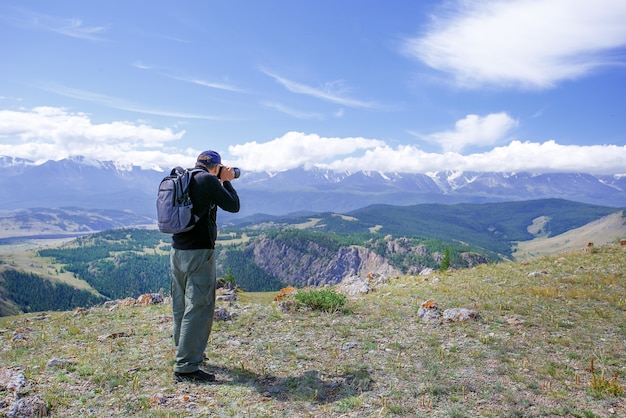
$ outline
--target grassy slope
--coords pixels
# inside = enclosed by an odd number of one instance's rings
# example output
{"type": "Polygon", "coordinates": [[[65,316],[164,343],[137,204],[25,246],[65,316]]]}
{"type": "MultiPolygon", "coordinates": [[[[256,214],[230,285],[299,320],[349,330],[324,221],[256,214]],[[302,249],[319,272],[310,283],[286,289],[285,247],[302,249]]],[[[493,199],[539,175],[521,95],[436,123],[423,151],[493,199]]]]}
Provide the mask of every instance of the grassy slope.
{"type": "Polygon", "coordinates": [[[46,248],[55,248],[75,238],[63,238],[65,239],[37,240],[20,245],[6,246],[0,246],[0,258],[6,263],[0,266],[0,272],[3,268],[13,268],[38,275],[53,282],[59,282],[67,284],[82,290],[96,291],[89,284],[82,280],[75,278],[72,272],[62,272],[62,266],[54,262],[48,258],[38,256],[37,251],[46,248]]]}
{"type": "MultiPolygon", "coordinates": [[[[0,245],[0,273],[7,269],[13,269],[29,273],[35,274],[52,282],[60,282],[74,287],[81,290],[86,290],[98,293],[89,284],[82,280],[75,278],[73,274],[69,272],[62,272],[62,266],[54,263],[50,259],[37,256],[37,250],[44,248],[56,247],[75,238],[62,238],[60,239],[40,239],[24,240],[19,243],[11,245],[0,245]]],[[[4,293],[3,281],[0,279],[0,316],[13,315],[21,311],[14,302],[6,299],[4,293]]]]}
{"type": "Polygon", "coordinates": [[[582,249],[589,241],[595,245],[603,245],[618,241],[626,236],[626,219],[622,211],[620,211],[592,222],[579,228],[576,228],[553,237],[549,237],[542,236],[535,239],[518,243],[516,249],[513,254],[516,260],[520,260],[545,255],[553,255],[561,252],[582,249]]]}
{"type": "MultiPolygon", "coordinates": [[[[0,374],[22,372],[30,383],[23,398],[41,397],[53,416],[220,416],[291,417],[328,416],[362,417],[397,416],[474,417],[533,416],[626,417],[626,399],[620,392],[626,381],[626,249],[614,244],[588,253],[578,251],[516,263],[505,263],[437,274],[427,278],[412,276],[396,278],[371,293],[349,302],[352,313],[281,312],[274,303],[260,302],[253,294],[225,308],[239,316],[228,322],[216,322],[207,354],[207,367],[217,372],[218,383],[209,385],[174,384],[171,375],[172,346],[170,304],[113,309],[95,308],[82,315],[66,312],[0,318],[0,374]],[[424,324],[416,314],[422,302],[431,298],[443,308],[464,307],[476,309],[483,319],[462,324],[424,324]],[[57,368],[45,367],[53,357],[71,360],[71,366],[57,368]],[[13,332],[23,326],[27,340],[12,341],[13,332]],[[131,336],[99,341],[99,337],[122,331],[131,336]]],[[[15,397],[0,386],[0,394],[11,404],[15,397]]]]}

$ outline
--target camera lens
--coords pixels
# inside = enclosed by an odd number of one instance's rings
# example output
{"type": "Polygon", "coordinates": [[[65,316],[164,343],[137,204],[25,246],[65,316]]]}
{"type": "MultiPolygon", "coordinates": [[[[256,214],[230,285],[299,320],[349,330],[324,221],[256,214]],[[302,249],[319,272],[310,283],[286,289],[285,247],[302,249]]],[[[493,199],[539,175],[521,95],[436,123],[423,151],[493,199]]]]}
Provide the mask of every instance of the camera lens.
{"type": "Polygon", "coordinates": [[[239,168],[235,167],[232,168],[234,174],[234,178],[236,179],[240,177],[241,172],[239,168]]]}

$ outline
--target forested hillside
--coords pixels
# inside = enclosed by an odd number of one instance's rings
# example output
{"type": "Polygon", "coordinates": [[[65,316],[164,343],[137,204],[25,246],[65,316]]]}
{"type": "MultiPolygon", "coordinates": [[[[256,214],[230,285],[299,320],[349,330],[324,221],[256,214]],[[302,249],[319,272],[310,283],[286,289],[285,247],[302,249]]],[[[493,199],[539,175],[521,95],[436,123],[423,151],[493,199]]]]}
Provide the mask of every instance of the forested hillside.
{"type": "Polygon", "coordinates": [[[374,205],[340,215],[333,213],[314,214],[286,217],[265,217],[257,216],[240,222],[237,226],[242,229],[255,229],[260,225],[267,225],[271,228],[290,225],[322,231],[344,234],[376,232],[383,235],[414,237],[423,237],[448,242],[466,243],[479,248],[494,258],[510,258],[516,242],[531,240],[540,234],[546,236],[555,236],[621,210],[617,208],[592,205],[559,199],[544,199],[530,201],[497,203],[471,204],[424,204],[408,206],[374,205]],[[543,219],[542,229],[535,231],[530,228],[537,219],[543,219]]]}
{"type": "MultiPolygon", "coordinates": [[[[310,285],[336,284],[350,274],[416,274],[425,268],[439,268],[443,262],[452,267],[465,267],[493,260],[477,252],[472,252],[468,246],[428,239],[383,236],[379,234],[340,234],[287,228],[246,233],[246,239],[236,239],[244,234],[232,232],[223,234],[229,239],[218,243],[218,276],[232,275],[240,288],[249,291],[275,291],[289,284],[298,287],[310,285]]],[[[38,255],[49,260],[58,271],[69,272],[76,278],[89,284],[98,294],[78,290],[62,283],[52,283],[47,278],[23,271],[8,269],[0,274],[6,299],[10,300],[24,312],[44,310],[68,310],[78,306],[88,306],[101,303],[108,299],[120,299],[156,292],[168,295],[170,286],[169,267],[169,236],[154,230],[138,229],[116,229],[78,238],[60,247],[39,250],[38,255]]]]}
{"type": "Polygon", "coordinates": [[[136,297],[144,293],[159,292],[163,293],[169,289],[169,261],[168,257],[169,243],[162,241],[168,237],[158,231],[141,229],[115,229],[79,238],[70,244],[60,248],[39,250],[39,256],[50,257],[63,266],[65,270],[72,272],[76,277],[87,282],[101,294],[110,299],[119,299],[127,297],[136,297]]]}
{"type": "Polygon", "coordinates": [[[25,273],[14,270],[6,270],[0,276],[0,284],[6,293],[6,299],[10,300],[20,312],[13,311],[7,312],[12,314],[53,310],[71,310],[78,306],[87,307],[103,303],[107,299],[88,291],[78,289],[63,283],[54,283],[39,276],[31,273],[25,273]]]}

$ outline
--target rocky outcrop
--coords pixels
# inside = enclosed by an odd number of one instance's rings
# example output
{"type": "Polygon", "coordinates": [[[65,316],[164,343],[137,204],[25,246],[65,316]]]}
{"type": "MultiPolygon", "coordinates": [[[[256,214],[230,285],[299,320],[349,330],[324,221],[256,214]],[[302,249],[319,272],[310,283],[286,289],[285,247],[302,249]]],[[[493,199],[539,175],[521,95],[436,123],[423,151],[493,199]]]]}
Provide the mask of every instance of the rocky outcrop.
{"type": "Polygon", "coordinates": [[[423,302],[418,310],[418,315],[422,321],[435,324],[443,322],[448,323],[463,323],[472,320],[477,320],[481,318],[479,313],[473,309],[463,308],[452,308],[444,310],[442,314],[438,304],[430,299],[424,302],[423,302]]]}
{"type": "MultiPolygon", "coordinates": [[[[299,235],[295,233],[276,237],[269,235],[262,235],[249,243],[247,249],[253,256],[252,262],[270,275],[280,280],[285,286],[304,287],[317,287],[325,285],[336,285],[346,278],[353,277],[366,278],[373,275],[391,278],[405,274],[416,275],[431,271],[443,262],[444,254],[437,251],[431,252],[427,246],[405,237],[394,238],[390,235],[379,241],[370,240],[358,245],[339,246],[337,242],[322,236],[310,238],[305,234],[299,235]]],[[[478,253],[466,252],[457,257],[451,268],[460,268],[471,267],[490,262],[490,258],[478,253]]]]}
{"type": "Polygon", "coordinates": [[[252,244],[252,251],[255,263],[269,273],[282,280],[285,284],[298,287],[307,286],[335,285],[341,282],[345,277],[352,276],[365,277],[370,274],[389,276],[396,276],[402,274],[398,269],[394,268],[388,260],[371,250],[358,246],[351,246],[341,247],[337,250],[329,249],[311,241],[298,249],[283,242],[266,238],[263,238],[252,244]]]}
{"type": "Polygon", "coordinates": [[[478,253],[470,252],[466,252],[460,254],[461,259],[466,263],[468,268],[474,267],[481,264],[487,264],[492,261],[486,256],[478,253]]]}

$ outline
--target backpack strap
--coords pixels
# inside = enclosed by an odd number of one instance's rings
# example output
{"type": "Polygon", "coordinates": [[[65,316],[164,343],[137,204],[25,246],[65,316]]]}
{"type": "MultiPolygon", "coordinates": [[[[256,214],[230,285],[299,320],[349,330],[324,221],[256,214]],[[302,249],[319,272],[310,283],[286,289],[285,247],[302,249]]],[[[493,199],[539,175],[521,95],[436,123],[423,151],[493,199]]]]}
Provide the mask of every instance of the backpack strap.
{"type": "MultiPolygon", "coordinates": [[[[210,203],[207,212],[202,214],[194,214],[196,223],[200,218],[208,214],[216,208],[216,204],[214,203],[210,203]]],[[[201,168],[191,168],[186,170],[190,173],[189,183],[191,183],[191,180],[196,172],[207,172],[205,169],[201,168]]]]}

